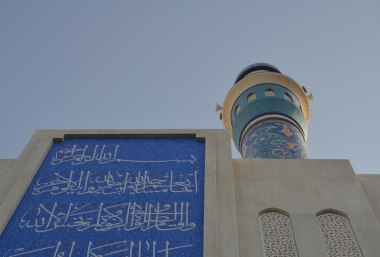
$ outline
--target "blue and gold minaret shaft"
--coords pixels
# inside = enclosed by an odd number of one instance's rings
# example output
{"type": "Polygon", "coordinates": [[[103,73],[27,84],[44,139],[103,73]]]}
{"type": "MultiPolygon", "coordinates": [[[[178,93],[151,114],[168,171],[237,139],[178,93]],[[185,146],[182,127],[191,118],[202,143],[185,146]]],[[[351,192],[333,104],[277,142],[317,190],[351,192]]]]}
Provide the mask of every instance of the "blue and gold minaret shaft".
{"type": "Polygon", "coordinates": [[[310,103],[312,96],[307,94],[307,90],[289,77],[283,74],[275,67],[271,65],[263,63],[258,63],[249,66],[242,70],[236,80],[234,85],[226,96],[222,110],[221,117],[233,140],[236,146],[239,150],[243,158],[302,159],[308,158],[308,154],[306,144],[307,133],[310,116],[310,103]]]}

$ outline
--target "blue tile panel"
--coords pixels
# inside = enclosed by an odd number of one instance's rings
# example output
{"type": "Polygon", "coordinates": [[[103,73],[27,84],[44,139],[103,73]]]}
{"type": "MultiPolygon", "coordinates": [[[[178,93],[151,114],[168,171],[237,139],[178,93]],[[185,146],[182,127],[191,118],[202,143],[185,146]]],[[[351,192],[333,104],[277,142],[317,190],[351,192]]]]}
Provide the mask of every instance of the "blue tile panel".
{"type": "Polygon", "coordinates": [[[243,158],[251,159],[254,158],[281,159],[307,159],[308,155],[305,141],[297,127],[286,121],[278,119],[268,119],[260,122],[252,126],[247,132],[242,140],[242,148],[241,152],[243,158]]]}
{"type": "Polygon", "coordinates": [[[111,257],[154,256],[177,256],[190,257],[203,256],[204,183],[205,161],[205,143],[192,139],[67,139],[61,143],[54,143],[18,206],[0,237],[0,257],[20,256],[41,257],[107,256],[111,257]]]}

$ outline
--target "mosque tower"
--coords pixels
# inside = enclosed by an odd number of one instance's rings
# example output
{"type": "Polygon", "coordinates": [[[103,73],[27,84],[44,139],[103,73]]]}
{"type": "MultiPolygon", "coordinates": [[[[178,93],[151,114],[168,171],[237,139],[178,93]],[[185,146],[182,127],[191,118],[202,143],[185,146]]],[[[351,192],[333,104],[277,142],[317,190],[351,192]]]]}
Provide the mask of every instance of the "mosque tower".
{"type": "Polygon", "coordinates": [[[231,139],[225,129],[187,129],[147,130],[143,129],[37,130],[18,159],[0,159],[0,256],[113,256],[117,256],[245,257],[323,257],[353,256],[358,257],[380,257],[380,175],[368,174],[356,175],[348,160],[308,160],[306,142],[311,98],[303,87],[270,64],[254,64],[244,69],[237,78],[235,84],[227,95],[223,106],[218,106],[223,121],[244,159],[231,159],[231,139]]]}
{"type": "Polygon", "coordinates": [[[291,78],[281,73],[275,66],[264,63],[257,63],[248,66],[241,71],[236,80],[234,85],[228,93],[224,101],[223,107],[219,108],[225,128],[228,129],[233,140],[242,157],[247,159],[258,158],[281,159],[308,159],[308,154],[306,143],[310,113],[310,103],[313,95],[309,95],[305,87],[301,86],[291,78]]]}

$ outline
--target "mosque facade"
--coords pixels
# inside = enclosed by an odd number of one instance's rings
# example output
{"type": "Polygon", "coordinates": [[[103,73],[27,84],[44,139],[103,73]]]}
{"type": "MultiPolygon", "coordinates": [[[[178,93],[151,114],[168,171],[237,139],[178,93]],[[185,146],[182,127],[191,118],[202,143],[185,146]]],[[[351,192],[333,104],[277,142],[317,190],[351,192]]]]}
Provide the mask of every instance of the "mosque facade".
{"type": "Polygon", "coordinates": [[[258,63],[247,67],[238,75],[234,85],[228,93],[222,106],[217,107],[225,129],[151,130],[37,130],[18,158],[0,160],[0,257],[50,256],[55,257],[94,256],[127,257],[158,256],[287,257],[303,256],[320,257],[378,257],[380,252],[380,175],[356,174],[348,160],[310,160],[307,148],[308,128],[312,95],[304,88],[273,65],[258,63]],[[242,155],[242,159],[232,159],[231,154],[231,139],[242,155]]]}

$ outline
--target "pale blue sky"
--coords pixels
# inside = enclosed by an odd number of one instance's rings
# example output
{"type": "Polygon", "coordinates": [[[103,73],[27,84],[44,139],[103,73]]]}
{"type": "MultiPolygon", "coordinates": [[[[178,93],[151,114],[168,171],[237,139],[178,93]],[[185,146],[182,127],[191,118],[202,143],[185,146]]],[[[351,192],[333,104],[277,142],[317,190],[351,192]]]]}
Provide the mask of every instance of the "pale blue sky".
{"type": "Polygon", "coordinates": [[[222,103],[237,75],[246,65],[256,62],[269,62],[305,86],[314,95],[308,144],[310,154],[312,159],[349,159],[357,173],[380,173],[380,119],[379,114],[380,76],[380,1],[178,1],[174,0],[138,1],[127,0],[119,1],[37,1],[2,0],[0,7],[0,158],[16,158],[36,129],[87,129],[107,128],[111,129],[160,128],[224,128],[214,111],[216,102],[222,103]]]}

